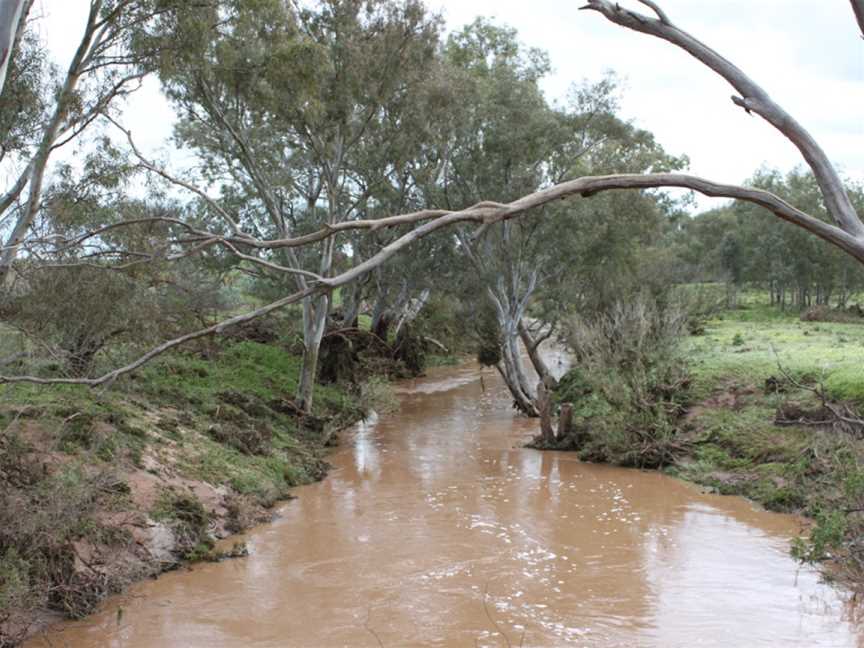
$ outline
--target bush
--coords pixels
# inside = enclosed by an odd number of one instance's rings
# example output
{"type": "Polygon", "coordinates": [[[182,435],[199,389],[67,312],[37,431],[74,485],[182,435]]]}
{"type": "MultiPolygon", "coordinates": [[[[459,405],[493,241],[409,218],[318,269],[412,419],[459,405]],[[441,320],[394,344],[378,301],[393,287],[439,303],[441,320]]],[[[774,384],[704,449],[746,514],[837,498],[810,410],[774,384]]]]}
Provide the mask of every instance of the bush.
{"type": "Polygon", "coordinates": [[[607,309],[588,317],[574,317],[568,322],[566,334],[569,345],[574,351],[578,367],[565,376],[557,390],[556,400],[575,402],[577,415],[576,428],[588,428],[580,452],[584,459],[643,467],[658,467],[670,463],[680,448],[678,441],[678,423],[685,410],[690,380],[686,366],[678,351],[680,341],[688,332],[688,313],[678,302],[653,296],[643,291],[629,299],[615,302],[607,309]]]}
{"type": "Polygon", "coordinates": [[[160,272],[157,266],[147,266],[148,274],[125,273],[91,266],[56,267],[22,264],[22,279],[0,304],[0,319],[32,340],[52,363],[59,357],[65,365],[64,370],[75,377],[89,374],[98,354],[109,347],[122,349],[130,345],[148,345],[165,338],[175,336],[206,324],[223,306],[220,296],[220,286],[202,270],[191,267],[172,267],[172,273],[160,272]]]}
{"type": "Polygon", "coordinates": [[[37,610],[46,606],[76,619],[89,613],[116,585],[110,578],[94,569],[82,569],[76,565],[73,543],[79,540],[89,541],[95,546],[126,541],[122,537],[107,534],[94,513],[111,498],[117,496],[118,479],[108,472],[94,470],[76,462],[64,465],[55,472],[47,472],[37,453],[10,431],[0,436],[0,645],[14,645],[37,610]]]}

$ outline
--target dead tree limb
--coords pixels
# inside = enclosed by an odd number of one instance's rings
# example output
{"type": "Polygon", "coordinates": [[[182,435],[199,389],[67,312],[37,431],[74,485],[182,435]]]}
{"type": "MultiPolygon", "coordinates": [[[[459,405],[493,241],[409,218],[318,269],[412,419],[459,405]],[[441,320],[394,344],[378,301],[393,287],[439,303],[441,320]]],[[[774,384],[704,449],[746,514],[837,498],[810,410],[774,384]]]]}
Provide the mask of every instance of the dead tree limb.
{"type": "MultiPolygon", "coordinates": [[[[847,233],[860,239],[864,236],[864,226],[852,204],[839,175],[826,154],[809,132],[769,96],[767,92],[746,75],[742,70],[709,46],[672,24],[655,3],[639,0],[653,9],[661,18],[655,19],[622,7],[618,3],[607,0],[588,0],[588,4],[581,9],[596,11],[617,25],[662,39],[684,50],[726,80],[739,94],[732,97],[733,102],[747,111],[760,115],[798,148],[818,182],[828,210],[835,222],[847,233]]],[[[859,17],[864,5],[863,0],[853,0],[853,7],[859,17]]]]}

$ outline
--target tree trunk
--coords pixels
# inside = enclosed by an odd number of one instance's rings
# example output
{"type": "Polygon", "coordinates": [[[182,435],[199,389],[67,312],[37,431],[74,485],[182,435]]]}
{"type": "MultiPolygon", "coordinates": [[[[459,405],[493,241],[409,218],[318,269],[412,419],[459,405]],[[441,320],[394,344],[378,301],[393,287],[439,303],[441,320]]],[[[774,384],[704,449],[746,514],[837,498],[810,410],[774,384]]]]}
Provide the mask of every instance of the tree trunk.
{"type": "Polygon", "coordinates": [[[0,287],[4,284],[10,273],[11,265],[17,256],[20,244],[24,239],[38,212],[41,202],[43,184],[48,162],[64,121],[76,96],[76,89],[82,73],[82,67],[93,43],[99,11],[102,2],[91,5],[86,28],[69,68],[63,85],[58,94],[54,113],[46,126],[38,149],[28,169],[30,190],[26,203],[20,212],[16,222],[0,253],[0,287]]]}
{"type": "Polygon", "coordinates": [[[304,350],[299,384],[296,396],[296,402],[299,409],[305,413],[312,413],[314,390],[317,373],[319,351],[326,325],[329,309],[329,295],[319,297],[306,299],[303,306],[304,350]]]}
{"type": "Polygon", "coordinates": [[[564,441],[570,433],[570,429],[572,425],[573,407],[571,403],[563,403],[561,407],[559,415],[557,434],[557,441],[564,441]]]}
{"type": "Polygon", "coordinates": [[[33,0],[0,0],[0,97],[2,94],[16,42],[23,27],[26,14],[32,4],[33,0]]]}
{"type": "Polygon", "coordinates": [[[425,288],[417,299],[410,299],[405,303],[397,320],[394,336],[398,337],[400,330],[405,324],[409,324],[418,317],[422,310],[428,302],[431,293],[431,289],[425,288]]]}
{"type": "Polygon", "coordinates": [[[527,327],[520,321],[518,330],[521,339],[525,347],[534,368],[539,377],[546,382],[553,389],[557,386],[558,382],[551,373],[547,365],[539,352],[539,348],[543,341],[535,341],[527,327]]]}
{"type": "Polygon", "coordinates": [[[555,443],[555,433],[552,422],[552,403],[550,395],[542,378],[537,385],[537,393],[536,406],[539,411],[540,419],[541,435],[545,445],[550,446],[555,443]]]}
{"type": "Polygon", "coordinates": [[[539,413],[534,403],[536,396],[534,389],[525,372],[521,357],[519,327],[523,314],[525,301],[510,300],[505,290],[500,290],[500,285],[498,291],[487,287],[487,292],[495,308],[501,336],[501,357],[503,366],[502,375],[512,394],[515,402],[520,411],[529,416],[536,417],[539,413]]]}
{"type": "Polygon", "coordinates": [[[507,386],[514,400],[514,406],[522,413],[531,417],[536,417],[539,415],[533,398],[525,393],[522,388],[517,377],[512,373],[512,368],[508,368],[506,364],[502,362],[495,366],[507,386]]]}

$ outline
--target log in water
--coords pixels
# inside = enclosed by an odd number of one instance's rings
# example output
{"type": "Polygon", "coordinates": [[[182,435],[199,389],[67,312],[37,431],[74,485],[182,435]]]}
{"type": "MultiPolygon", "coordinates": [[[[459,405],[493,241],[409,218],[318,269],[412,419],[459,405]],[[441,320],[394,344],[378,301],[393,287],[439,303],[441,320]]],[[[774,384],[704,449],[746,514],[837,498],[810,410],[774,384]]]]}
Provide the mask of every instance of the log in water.
{"type": "Polygon", "coordinates": [[[536,422],[516,417],[497,375],[477,369],[468,366],[434,371],[428,378],[400,384],[401,411],[361,425],[331,460],[335,468],[324,482],[297,489],[298,499],[282,506],[278,521],[247,534],[251,557],[179,571],[133,587],[128,594],[110,600],[101,613],[81,622],[63,624],[28,645],[85,648],[412,646],[682,646],[767,646],[778,647],[857,646],[864,635],[846,615],[843,593],[821,584],[818,575],[789,558],[789,541],[801,528],[796,518],[759,511],[743,499],[704,495],[693,487],[658,474],[581,464],[572,455],[525,450],[520,447],[537,430],[536,422]]]}

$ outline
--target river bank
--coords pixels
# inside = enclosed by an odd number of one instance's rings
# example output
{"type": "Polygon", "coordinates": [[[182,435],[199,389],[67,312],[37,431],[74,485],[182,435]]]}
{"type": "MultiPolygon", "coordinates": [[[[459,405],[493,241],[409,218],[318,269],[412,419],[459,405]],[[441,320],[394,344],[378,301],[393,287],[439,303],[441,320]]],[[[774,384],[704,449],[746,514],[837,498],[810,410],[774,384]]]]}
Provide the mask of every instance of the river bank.
{"type": "Polygon", "coordinates": [[[250,557],[219,564],[203,564],[136,585],[124,596],[112,598],[91,618],[55,627],[46,637],[26,644],[28,648],[62,644],[69,647],[292,646],[468,645],[583,646],[685,646],[697,638],[706,646],[855,646],[859,631],[844,616],[844,593],[820,584],[818,572],[798,566],[788,554],[788,543],[801,529],[798,519],[759,510],[743,499],[707,494],[662,474],[580,463],[571,453],[539,453],[522,447],[536,431],[536,421],[514,416],[509,395],[494,372],[467,365],[431,370],[428,378],[398,383],[399,411],[361,424],[328,459],[333,467],[326,480],[296,489],[297,499],[280,507],[277,520],[243,535],[250,557]]]}
{"type": "Polygon", "coordinates": [[[62,617],[81,618],[93,612],[102,600],[135,582],[195,561],[210,561],[246,553],[243,546],[217,548],[215,541],[273,518],[275,504],[291,497],[291,488],[323,478],[328,469],[326,458],[340,431],[360,419],[370,407],[377,406],[375,388],[350,392],[341,387],[317,387],[315,415],[301,416],[291,402],[299,372],[299,359],[279,340],[257,341],[240,336],[163,358],[134,377],[107,390],[13,386],[2,387],[0,454],[0,546],[6,547],[0,558],[0,646],[15,645],[25,636],[62,617]]]}
{"type": "MultiPolygon", "coordinates": [[[[864,587],[864,556],[858,540],[864,532],[864,444],[857,416],[864,406],[864,380],[860,368],[864,362],[864,327],[859,317],[828,313],[805,316],[750,303],[708,321],[699,333],[686,339],[680,352],[687,369],[687,380],[667,402],[675,407],[668,433],[645,443],[665,445],[661,468],[667,473],[704,486],[717,493],[744,496],[773,511],[806,516],[813,524],[792,542],[792,551],[801,560],[824,564],[826,576],[839,579],[857,590],[864,587]]],[[[604,401],[572,378],[558,398],[575,403],[574,426],[581,436],[563,441],[561,447],[577,447],[582,458],[628,463],[635,461],[632,444],[617,451],[620,441],[607,433],[597,417],[605,417],[604,401]]]]}

